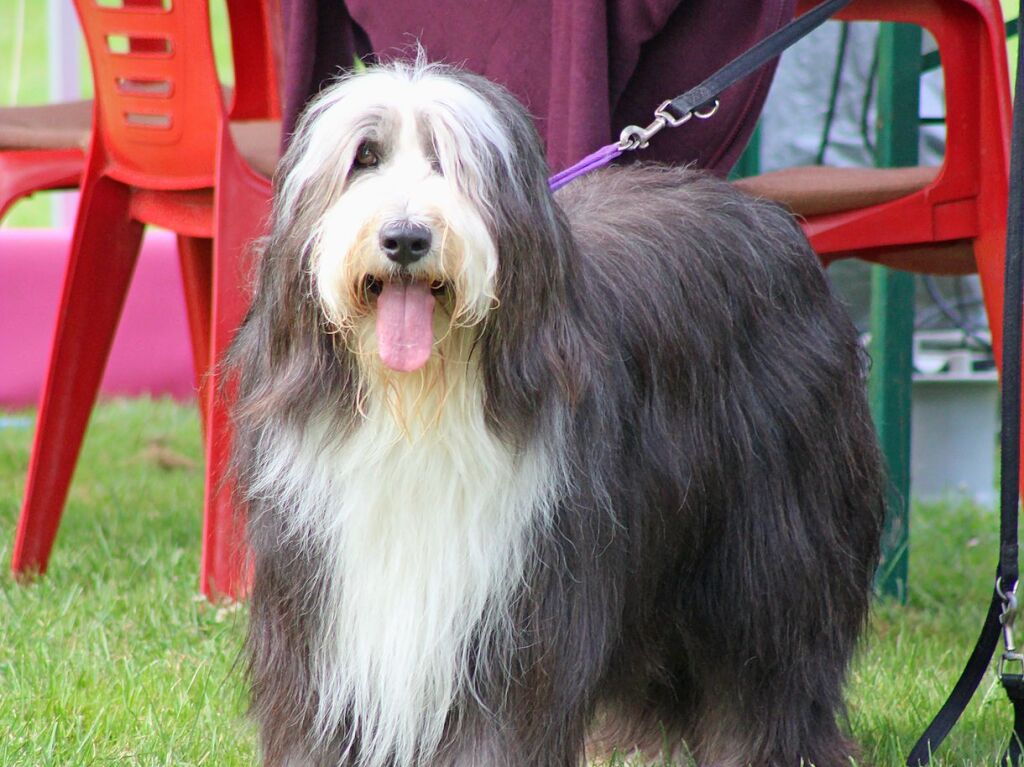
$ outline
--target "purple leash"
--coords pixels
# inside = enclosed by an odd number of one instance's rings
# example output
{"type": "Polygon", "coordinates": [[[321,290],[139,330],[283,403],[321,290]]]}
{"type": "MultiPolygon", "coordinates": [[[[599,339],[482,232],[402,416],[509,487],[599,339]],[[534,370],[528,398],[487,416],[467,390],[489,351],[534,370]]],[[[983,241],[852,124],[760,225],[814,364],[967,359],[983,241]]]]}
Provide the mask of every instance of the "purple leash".
{"type": "Polygon", "coordinates": [[[718,110],[719,102],[716,97],[705,108],[692,111],[681,118],[674,117],[665,109],[671,105],[671,101],[664,101],[655,112],[655,120],[645,128],[635,125],[628,126],[621,132],[619,141],[605,146],[588,155],[573,165],[550,177],[548,183],[552,192],[559,189],[578,177],[605,166],[626,152],[647,147],[651,137],[667,126],[675,127],[684,123],[693,117],[708,119],[718,110]]]}
{"type": "Polygon", "coordinates": [[[573,165],[550,177],[549,182],[550,190],[554,191],[564,186],[576,178],[606,165],[621,155],[624,150],[618,142],[607,145],[585,157],[573,165]]]}

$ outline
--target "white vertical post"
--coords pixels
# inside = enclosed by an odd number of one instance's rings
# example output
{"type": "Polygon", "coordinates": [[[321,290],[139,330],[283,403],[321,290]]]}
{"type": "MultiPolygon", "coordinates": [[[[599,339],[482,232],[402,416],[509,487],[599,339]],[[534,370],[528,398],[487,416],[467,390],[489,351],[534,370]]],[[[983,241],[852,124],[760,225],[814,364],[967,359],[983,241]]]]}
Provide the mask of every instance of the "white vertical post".
{"type": "MultiPolygon", "coordinates": [[[[72,101],[81,98],[80,75],[80,34],[77,17],[71,0],[47,0],[48,28],[47,38],[48,50],[49,98],[51,102],[72,101]]],[[[55,227],[69,227],[73,221],[77,207],[77,192],[63,192],[54,195],[52,218],[55,227]]]]}

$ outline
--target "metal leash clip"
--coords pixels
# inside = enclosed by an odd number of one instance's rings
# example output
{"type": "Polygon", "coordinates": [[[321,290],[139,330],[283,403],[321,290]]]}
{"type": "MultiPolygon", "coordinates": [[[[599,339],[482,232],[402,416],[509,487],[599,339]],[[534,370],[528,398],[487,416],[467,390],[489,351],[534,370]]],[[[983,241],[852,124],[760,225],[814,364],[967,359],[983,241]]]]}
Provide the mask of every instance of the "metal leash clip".
{"type": "Polygon", "coordinates": [[[678,118],[674,116],[666,110],[673,100],[666,100],[654,111],[655,119],[645,128],[635,125],[626,126],[620,134],[618,148],[622,151],[629,151],[647,147],[651,138],[665,127],[677,127],[695,117],[702,120],[712,117],[717,111],[720,105],[719,99],[715,98],[704,107],[695,109],[678,118]]]}
{"type": "Polygon", "coordinates": [[[1020,664],[1020,670],[1017,675],[1024,673],[1024,654],[1017,651],[1013,635],[1013,626],[1018,610],[1018,603],[1015,592],[1017,584],[1007,591],[1003,591],[1000,578],[996,579],[996,591],[1003,603],[999,619],[1002,627],[1004,650],[998,662],[998,674],[1001,679],[1005,676],[1005,668],[1008,663],[1015,663],[1020,664]]]}

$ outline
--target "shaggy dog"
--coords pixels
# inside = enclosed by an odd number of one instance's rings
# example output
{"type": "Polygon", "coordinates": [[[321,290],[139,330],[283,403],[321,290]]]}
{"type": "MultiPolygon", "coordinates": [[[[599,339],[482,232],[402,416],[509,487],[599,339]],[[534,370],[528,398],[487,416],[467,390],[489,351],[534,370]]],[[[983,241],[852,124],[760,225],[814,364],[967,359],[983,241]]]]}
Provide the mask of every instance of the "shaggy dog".
{"type": "Polygon", "coordinates": [[[338,81],[309,106],[278,173],[272,231],[261,249],[255,298],[227,363],[237,384],[235,467],[255,565],[248,646],[254,711],[266,764],[293,767],[566,767],[581,765],[589,732],[625,751],[662,742],[687,750],[701,766],[846,767],[852,747],[840,732],[843,680],[868,609],[884,501],[880,461],[863,391],[863,360],[856,335],[796,223],[781,209],[743,196],[720,181],[687,169],[637,166],[603,169],[551,195],[541,143],[526,111],[503,88],[463,71],[420,63],[387,65],[338,81]]]}

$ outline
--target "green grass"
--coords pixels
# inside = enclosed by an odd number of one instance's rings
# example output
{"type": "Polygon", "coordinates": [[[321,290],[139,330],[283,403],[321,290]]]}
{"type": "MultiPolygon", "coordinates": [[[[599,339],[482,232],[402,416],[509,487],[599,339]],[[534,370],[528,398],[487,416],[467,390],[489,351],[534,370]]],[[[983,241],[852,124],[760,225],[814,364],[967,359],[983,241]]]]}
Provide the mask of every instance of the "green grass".
{"type": "MultiPolygon", "coordinates": [[[[6,575],[0,581],[0,765],[240,765],[254,762],[254,734],[244,718],[244,684],[238,661],[246,610],[227,611],[196,600],[202,491],[201,452],[197,419],[191,407],[141,400],[102,404],[93,418],[47,577],[24,587],[6,575]]],[[[865,765],[897,766],[950,688],[970,650],[987,603],[996,548],[997,516],[971,507],[951,505],[916,508],[913,516],[910,602],[906,607],[882,602],[875,607],[870,634],[855,665],[850,692],[850,729],[865,748],[865,765]]],[[[1009,731],[1011,712],[991,676],[935,764],[941,767],[989,767],[1009,731]]],[[[7,566],[31,438],[28,412],[0,420],[0,558],[7,566]]]]}
{"type": "MultiPolygon", "coordinates": [[[[0,765],[248,765],[254,762],[254,739],[245,721],[240,672],[236,664],[244,627],[244,611],[219,609],[196,599],[202,496],[201,450],[198,423],[192,409],[164,402],[116,402],[96,410],[47,576],[27,586],[18,586],[5,574],[0,591],[0,765]]],[[[0,557],[7,568],[32,430],[15,425],[0,430],[0,557]]]]}

